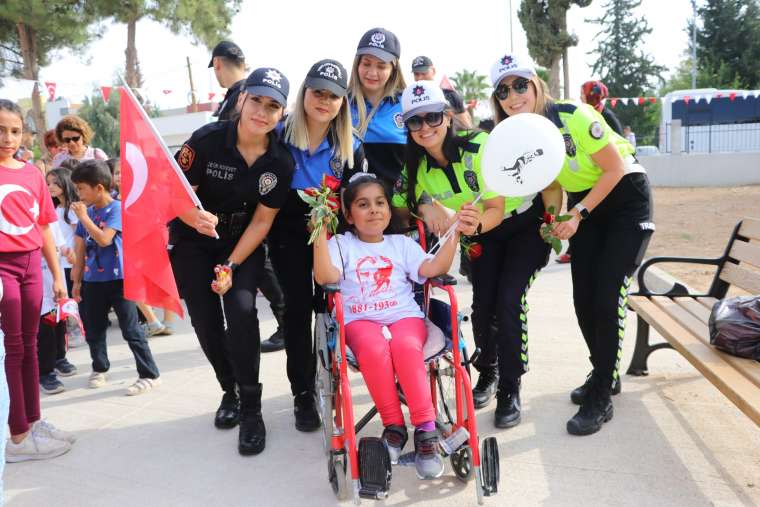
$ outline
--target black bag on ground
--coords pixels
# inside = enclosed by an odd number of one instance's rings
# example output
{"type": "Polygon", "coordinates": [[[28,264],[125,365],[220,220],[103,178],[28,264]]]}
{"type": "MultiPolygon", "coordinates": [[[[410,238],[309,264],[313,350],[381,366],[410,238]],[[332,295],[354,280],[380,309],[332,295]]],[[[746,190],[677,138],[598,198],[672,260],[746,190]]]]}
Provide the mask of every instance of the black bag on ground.
{"type": "Polygon", "coordinates": [[[717,302],[713,307],[709,320],[710,343],[720,350],[736,356],[753,359],[760,361],[760,296],[744,296],[724,299],[717,302]]]}

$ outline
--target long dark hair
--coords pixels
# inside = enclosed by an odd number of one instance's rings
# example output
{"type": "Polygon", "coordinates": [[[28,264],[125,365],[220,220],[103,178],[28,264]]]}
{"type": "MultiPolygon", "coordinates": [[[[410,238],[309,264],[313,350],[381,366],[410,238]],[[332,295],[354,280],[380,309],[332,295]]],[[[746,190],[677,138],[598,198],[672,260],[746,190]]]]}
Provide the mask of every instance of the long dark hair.
{"type": "Polygon", "coordinates": [[[51,175],[55,177],[56,183],[62,190],[62,195],[60,197],[53,197],[54,206],[61,206],[64,210],[63,216],[64,220],[67,224],[71,224],[69,214],[72,203],[79,200],[76,191],[76,189],[71,179],[71,171],[64,168],[58,168],[50,170],[47,174],[46,178],[51,175]]]}
{"type": "MultiPolygon", "coordinates": [[[[411,132],[408,132],[404,158],[407,179],[406,184],[406,199],[407,207],[411,212],[416,212],[418,204],[415,189],[417,181],[418,170],[422,157],[426,155],[426,150],[415,142],[412,137],[411,132]]],[[[480,131],[476,129],[470,131],[464,134],[457,134],[454,129],[452,121],[447,129],[442,148],[444,157],[449,161],[455,160],[460,158],[460,150],[464,148],[480,131]]]]}

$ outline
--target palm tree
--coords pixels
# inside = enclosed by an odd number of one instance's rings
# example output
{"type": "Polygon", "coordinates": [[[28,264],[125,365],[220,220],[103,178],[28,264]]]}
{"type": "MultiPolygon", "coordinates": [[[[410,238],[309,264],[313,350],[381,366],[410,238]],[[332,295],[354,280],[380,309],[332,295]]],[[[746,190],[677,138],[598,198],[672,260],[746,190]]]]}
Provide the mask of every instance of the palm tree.
{"type": "Polygon", "coordinates": [[[465,102],[484,100],[488,98],[487,90],[490,88],[485,75],[478,74],[477,71],[469,71],[465,69],[454,74],[452,80],[457,89],[462,95],[465,102]]]}

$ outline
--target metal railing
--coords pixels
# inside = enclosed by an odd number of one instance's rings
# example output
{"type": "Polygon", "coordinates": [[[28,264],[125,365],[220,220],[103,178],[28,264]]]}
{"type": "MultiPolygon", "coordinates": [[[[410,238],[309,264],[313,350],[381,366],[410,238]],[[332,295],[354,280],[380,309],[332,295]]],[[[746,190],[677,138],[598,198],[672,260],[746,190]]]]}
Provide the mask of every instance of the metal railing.
{"type": "MultiPolygon", "coordinates": [[[[760,151],[760,123],[745,123],[743,124],[715,124],[681,127],[681,152],[690,153],[738,152],[745,152],[760,151]]],[[[664,153],[671,153],[672,136],[671,123],[667,122],[664,129],[660,129],[659,140],[660,151],[664,153]]]]}

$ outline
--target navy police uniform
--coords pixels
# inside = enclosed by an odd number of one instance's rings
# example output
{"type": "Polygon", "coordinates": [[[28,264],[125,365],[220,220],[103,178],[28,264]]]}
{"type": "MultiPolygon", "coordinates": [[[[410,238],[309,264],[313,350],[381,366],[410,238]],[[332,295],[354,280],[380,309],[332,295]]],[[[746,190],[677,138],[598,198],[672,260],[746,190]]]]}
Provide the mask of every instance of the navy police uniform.
{"type": "MultiPolygon", "coordinates": [[[[366,128],[366,132],[359,133],[362,137],[365,155],[369,164],[369,170],[375,174],[390,187],[394,185],[400,175],[403,165],[404,151],[407,138],[406,128],[403,121],[400,94],[395,97],[385,97],[378,105],[373,114],[373,108],[370,102],[366,101],[367,114],[372,116],[366,128]]],[[[358,115],[355,101],[351,100],[351,112],[355,128],[357,127],[358,115]]]]}

